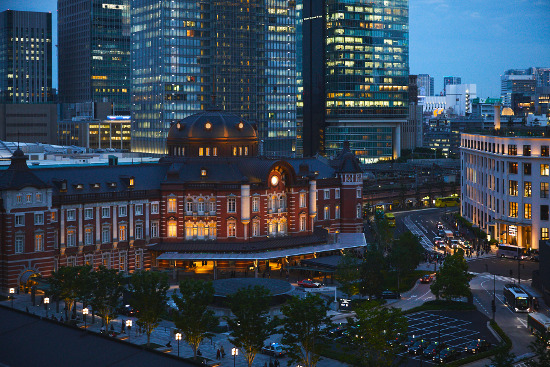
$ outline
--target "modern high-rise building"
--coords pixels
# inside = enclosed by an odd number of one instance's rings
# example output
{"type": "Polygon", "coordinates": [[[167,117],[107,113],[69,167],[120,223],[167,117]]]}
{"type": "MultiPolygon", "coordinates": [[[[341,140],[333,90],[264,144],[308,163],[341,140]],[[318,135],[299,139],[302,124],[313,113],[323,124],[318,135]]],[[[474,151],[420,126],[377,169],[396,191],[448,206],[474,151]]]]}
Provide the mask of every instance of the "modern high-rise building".
{"type": "Polygon", "coordinates": [[[529,99],[535,96],[536,87],[550,86],[549,73],[550,75],[550,69],[538,68],[530,68],[526,69],[511,69],[506,71],[501,77],[501,97],[503,100],[503,106],[512,107],[514,97],[516,99],[526,97],[529,99]]]}
{"type": "Polygon", "coordinates": [[[301,91],[298,122],[303,142],[303,155],[310,156],[320,153],[332,157],[339,152],[345,141],[349,141],[351,149],[363,164],[398,157],[401,149],[400,125],[406,121],[408,113],[408,0],[378,0],[366,2],[361,0],[300,0],[297,5],[302,12],[299,22],[303,31],[298,36],[298,55],[302,56],[299,85],[301,91]]]}
{"type": "Polygon", "coordinates": [[[58,0],[58,48],[59,82],[59,100],[63,103],[102,102],[112,102],[115,114],[128,115],[130,110],[130,17],[129,0],[110,0],[106,2],[99,0],[58,0]]]}
{"type": "Polygon", "coordinates": [[[171,125],[194,113],[210,109],[220,109],[237,115],[255,125],[261,142],[260,153],[269,156],[288,156],[296,154],[296,7],[294,1],[282,0],[251,0],[246,2],[228,1],[200,1],[178,0],[163,3],[156,0],[132,0],[132,118],[133,122],[132,149],[136,151],[155,153],[165,153],[165,137],[171,125]]]}
{"type": "Polygon", "coordinates": [[[434,96],[434,77],[432,77],[428,74],[418,74],[417,80],[418,90],[419,95],[424,96],[434,96]]]}
{"type": "Polygon", "coordinates": [[[52,92],[52,17],[51,13],[8,10],[0,13],[0,103],[46,103],[53,101],[52,92]]]}
{"type": "Polygon", "coordinates": [[[443,92],[445,96],[446,94],[446,89],[448,85],[455,85],[462,84],[461,77],[449,76],[445,77],[444,76],[443,85],[443,92]]]}

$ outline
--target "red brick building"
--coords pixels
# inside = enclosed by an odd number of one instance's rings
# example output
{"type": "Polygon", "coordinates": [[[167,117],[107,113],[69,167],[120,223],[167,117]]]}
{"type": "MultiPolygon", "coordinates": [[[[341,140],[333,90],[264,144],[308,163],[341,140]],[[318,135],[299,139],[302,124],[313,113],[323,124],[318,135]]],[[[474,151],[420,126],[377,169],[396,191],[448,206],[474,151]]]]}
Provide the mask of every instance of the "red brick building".
{"type": "Polygon", "coordinates": [[[356,158],[346,145],[338,157],[332,160],[320,158],[286,159],[269,159],[261,156],[255,127],[233,115],[214,111],[193,115],[172,126],[167,141],[169,155],[154,164],[66,167],[29,169],[23,152],[19,150],[14,153],[10,167],[0,174],[0,188],[2,195],[0,219],[1,230],[0,277],[3,290],[26,283],[36,275],[47,276],[58,267],[89,264],[95,267],[101,265],[127,272],[154,267],[175,267],[191,271],[216,273],[217,269],[262,271],[268,267],[284,267],[290,262],[325,252],[333,252],[365,245],[361,219],[362,175],[356,158]]]}

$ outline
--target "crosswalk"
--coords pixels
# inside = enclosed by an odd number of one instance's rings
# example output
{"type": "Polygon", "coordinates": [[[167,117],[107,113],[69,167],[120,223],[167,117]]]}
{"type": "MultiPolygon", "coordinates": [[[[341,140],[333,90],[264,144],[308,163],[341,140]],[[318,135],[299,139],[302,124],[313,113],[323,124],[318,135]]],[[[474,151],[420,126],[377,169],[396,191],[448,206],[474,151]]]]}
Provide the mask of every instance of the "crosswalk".
{"type": "MultiPolygon", "coordinates": [[[[495,278],[495,280],[508,283],[513,283],[517,281],[517,278],[508,277],[504,276],[500,276],[498,275],[494,276],[491,274],[487,273],[483,273],[469,272],[470,274],[481,277],[491,279],[495,278]]],[[[529,283],[533,280],[529,279],[522,279],[525,283],[529,283]]]]}

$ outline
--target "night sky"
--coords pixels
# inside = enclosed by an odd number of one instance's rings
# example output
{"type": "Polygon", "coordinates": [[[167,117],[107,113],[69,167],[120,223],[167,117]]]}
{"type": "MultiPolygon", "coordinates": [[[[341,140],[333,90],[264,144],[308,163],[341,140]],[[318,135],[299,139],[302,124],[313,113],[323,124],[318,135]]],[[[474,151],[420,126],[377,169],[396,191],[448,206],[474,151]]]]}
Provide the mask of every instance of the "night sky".
{"type": "MultiPolygon", "coordinates": [[[[513,68],[526,68],[532,66],[550,67],[550,0],[410,0],[410,70],[412,74],[427,73],[435,77],[435,93],[442,91],[443,75],[461,76],[463,83],[476,83],[479,97],[497,97],[500,92],[500,76],[505,70],[513,68]]],[[[57,0],[0,0],[0,11],[9,9],[53,12],[53,43],[57,44],[56,13],[57,0]]],[[[57,87],[57,55],[54,51],[54,87],[57,87]]]]}

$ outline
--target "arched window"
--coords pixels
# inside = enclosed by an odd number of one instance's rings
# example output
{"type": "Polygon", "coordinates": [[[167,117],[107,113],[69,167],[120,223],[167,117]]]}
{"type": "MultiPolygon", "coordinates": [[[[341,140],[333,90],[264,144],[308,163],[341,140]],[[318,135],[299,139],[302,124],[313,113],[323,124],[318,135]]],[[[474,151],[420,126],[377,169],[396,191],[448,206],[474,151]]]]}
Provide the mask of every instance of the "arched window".
{"type": "Polygon", "coordinates": [[[217,224],[215,221],[211,221],[209,224],[209,238],[211,239],[215,239],[217,234],[217,224]]]}
{"type": "Polygon", "coordinates": [[[305,214],[301,214],[303,215],[300,215],[300,231],[306,231],[307,229],[307,216],[305,214]]]}
{"type": "Polygon", "coordinates": [[[324,220],[329,220],[330,218],[330,208],[329,206],[325,206],[324,209],[324,220]]]}
{"type": "Polygon", "coordinates": [[[172,213],[176,212],[177,206],[177,201],[176,197],[169,197],[168,200],[168,210],[166,210],[170,213],[172,213]]]}
{"type": "Polygon", "coordinates": [[[193,234],[192,232],[193,226],[192,222],[189,222],[189,221],[185,223],[185,236],[187,240],[191,239],[193,238],[193,234]]]}
{"type": "Polygon", "coordinates": [[[272,210],[276,210],[277,206],[276,207],[277,203],[277,198],[274,194],[271,199],[271,206],[272,210]]]}
{"type": "Polygon", "coordinates": [[[199,222],[198,225],[198,231],[197,238],[200,239],[204,239],[205,237],[205,226],[203,222],[199,222]]]}
{"type": "Polygon", "coordinates": [[[259,220],[254,220],[252,224],[252,236],[260,236],[260,224],[259,220]]]}
{"type": "Polygon", "coordinates": [[[279,222],[278,221],[278,226],[277,230],[279,235],[285,235],[287,231],[287,223],[285,218],[281,218],[279,222]]]}
{"type": "Polygon", "coordinates": [[[335,208],[335,219],[340,219],[340,207],[338,204],[335,208]]]}
{"type": "Polygon", "coordinates": [[[215,214],[216,212],[216,200],[215,198],[211,198],[209,201],[209,206],[208,210],[209,210],[211,214],[215,214]]]}
{"type": "Polygon", "coordinates": [[[274,236],[277,234],[277,222],[275,220],[268,222],[268,231],[269,235],[274,236]]]}
{"type": "Polygon", "coordinates": [[[175,220],[169,220],[168,223],[168,237],[177,237],[177,221],[175,220]]]}
{"type": "Polygon", "coordinates": [[[198,208],[199,216],[202,213],[204,213],[206,208],[206,202],[205,204],[204,198],[199,198],[198,201],[198,208]]]}

